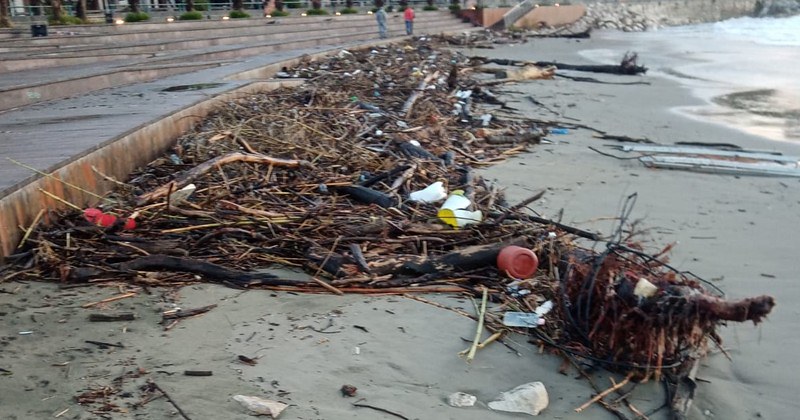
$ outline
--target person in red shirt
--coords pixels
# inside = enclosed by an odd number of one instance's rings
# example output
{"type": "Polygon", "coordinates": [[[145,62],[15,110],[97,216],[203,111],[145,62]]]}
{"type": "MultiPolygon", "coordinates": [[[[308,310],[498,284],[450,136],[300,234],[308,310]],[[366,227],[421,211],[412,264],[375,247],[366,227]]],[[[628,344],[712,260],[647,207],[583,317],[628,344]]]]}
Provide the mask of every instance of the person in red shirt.
{"type": "Polygon", "coordinates": [[[407,35],[413,35],[413,22],[415,15],[413,8],[410,5],[405,8],[404,16],[406,31],[407,35]]]}

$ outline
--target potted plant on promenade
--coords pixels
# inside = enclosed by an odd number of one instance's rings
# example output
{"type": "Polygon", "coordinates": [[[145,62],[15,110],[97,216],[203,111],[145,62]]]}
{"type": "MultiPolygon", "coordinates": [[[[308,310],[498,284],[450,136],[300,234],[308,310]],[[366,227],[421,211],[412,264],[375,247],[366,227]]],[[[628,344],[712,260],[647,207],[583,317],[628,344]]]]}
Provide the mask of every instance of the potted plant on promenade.
{"type": "Polygon", "coordinates": [[[326,10],[322,9],[322,0],[311,0],[311,4],[312,8],[306,11],[308,12],[305,12],[309,15],[327,15],[328,13],[326,10]]]}
{"type": "Polygon", "coordinates": [[[203,16],[201,12],[197,8],[195,4],[194,0],[186,0],[185,5],[187,11],[179,16],[179,20],[202,20],[203,16]]]}
{"type": "Polygon", "coordinates": [[[340,11],[341,14],[356,14],[359,12],[353,6],[353,0],[345,0],[345,8],[340,11]]]}
{"type": "Polygon", "coordinates": [[[243,11],[244,6],[243,4],[243,0],[232,0],[232,10],[228,16],[233,19],[242,18],[249,18],[250,16],[249,14],[243,11]]]}
{"type": "Polygon", "coordinates": [[[146,13],[140,11],[139,6],[139,0],[129,0],[129,13],[124,17],[125,22],[136,22],[145,21],[149,20],[149,15],[146,13]]]}
{"type": "Polygon", "coordinates": [[[272,16],[278,17],[281,16],[288,16],[289,12],[285,11],[285,5],[283,0],[275,0],[275,9],[276,10],[272,11],[272,16]]]}

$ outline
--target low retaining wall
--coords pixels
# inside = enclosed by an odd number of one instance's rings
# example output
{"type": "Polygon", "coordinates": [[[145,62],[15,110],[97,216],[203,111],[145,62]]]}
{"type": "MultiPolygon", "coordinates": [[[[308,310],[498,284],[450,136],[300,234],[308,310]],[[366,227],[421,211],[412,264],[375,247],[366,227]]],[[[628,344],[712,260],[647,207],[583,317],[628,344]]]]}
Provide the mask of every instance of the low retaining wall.
{"type": "MultiPolygon", "coordinates": [[[[579,4],[580,5],[554,6],[543,6],[533,9],[516,22],[513,26],[523,28],[536,28],[540,26],[559,26],[573,23],[577,21],[585,14],[586,6],[579,4]]],[[[481,26],[489,28],[502,20],[504,15],[512,8],[485,8],[487,9],[472,10],[468,9],[461,12],[464,17],[481,26]]]]}
{"type": "Polygon", "coordinates": [[[586,14],[586,6],[581,4],[576,5],[567,5],[558,7],[552,6],[542,6],[534,9],[516,22],[513,26],[528,29],[535,29],[541,27],[556,27],[571,24],[577,21],[586,14]]]}

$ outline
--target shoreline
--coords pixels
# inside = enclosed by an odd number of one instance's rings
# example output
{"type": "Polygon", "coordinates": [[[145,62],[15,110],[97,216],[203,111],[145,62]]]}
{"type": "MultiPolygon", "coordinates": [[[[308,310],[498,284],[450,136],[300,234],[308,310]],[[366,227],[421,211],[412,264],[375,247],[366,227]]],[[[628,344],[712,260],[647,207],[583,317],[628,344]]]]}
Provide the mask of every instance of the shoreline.
{"type": "MultiPolygon", "coordinates": [[[[414,418],[517,419],[530,417],[491,411],[484,405],[500,393],[527,382],[544,381],[551,402],[541,418],[600,419],[615,418],[596,404],[579,414],[573,411],[597,392],[572,369],[566,376],[557,371],[562,361],[517,336],[504,346],[498,342],[480,351],[471,365],[457,356],[475,332],[475,321],[431,303],[473,313],[473,302],[462,297],[426,296],[429,303],[398,296],[375,297],[296,294],[261,290],[244,291],[208,284],[194,284],[175,291],[158,289],[99,307],[97,311],[129,311],[138,314],[134,322],[88,325],[86,304],[114,295],[117,290],[94,287],[59,290],[56,284],[21,284],[9,280],[2,287],[17,294],[0,294],[0,308],[7,331],[0,344],[0,367],[13,369],[14,375],[0,377],[0,400],[11,419],[50,418],[68,408],[65,418],[97,418],[71,399],[85,391],[118,384],[133,395],[122,402],[137,403],[138,390],[148,378],[167,391],[174,403],[158,398],[129,413],[109,414],[109,418],[173,418],[178,406],[193,418],[252,419],[231,396],[239,394],[278,399],[291,404],[280,419],[396,419],[391,415],[353,406],[354,399],[343,398],[338,388],[351,383],[369,403],[414,418]],[[186,319],[167,332],[158,324],[161,312],[173,297],[184,308],[219,305],[202,316],[186,319]],[[457,390],[474,394],[480,401],[475,408],[448,407],[446,397],[457,390]],[[212,377],[184,376],[186,370],[213,371],[212,377]],[[125,347],[86,345],[86,340],[118,344],[125,347]],[[240,362],[238,355],[256,359],[254,366],[240,362]]],[[[645,169],[637,161],[618,161],[587,150],[610,142],[594,139],[588,130],[570,130],[568,134],[549,136],[555,144],[543,144],[481,173],[506,189],[508,202],[514,203],[545,187],[548,195],[530,206],[547,217],[557,217],[562,208],[564,223],[609,233],[623,198],[634,191],[640,194],[633,218],[641,219],[655,248],[677,240],[673,263],[714,281],[734,298],[768,293],[779,297],[779,308],[762,326],[738,325],[721,329],[733,363],[719,353],[703,360],[697,397],[689,418],[704,418],[709,412],[719,418],[791,418],[798,408],[793,396],[793,361],[784,349],[799,345],[794,312],[787,303],[800,299],[792,241],[798,234],[799,180],[721,176],[645,169]]],[[[527,82],[496,89],[525,115],[557,120],[566,116],[615,134],[646,137],[666,143],[689,138],[734,142],[748,148],[772,148],[798,154],[800,145],[777,143],[713,124],[691,121],[669,111],[671,107],[699,102],[676,83],[647,76],[652,85],[603,85],[559,79],[527,82]],[[529,94],[561,115],[531,106],[529,94]]],[[[505,58],[575,61],[584,45],[624,47],[623,42],[547,40],[474,53],[505,58]]],[[[661,385],[653,381],[638,386],[630,399],[644,411],[657,408],[664,401],[661,385]]],[[[600,370],[593,377],[601,389],[609,387],[608,372],[600,370]]],[[[631,80],[621,76],[598,76],[609,81],[631,80]]],[[[649,417],[655,420],[668,416],[664,409],[649,417]]]]}
{"type": "MultiPolygon", "coordinates": [[[[787,69],[797,65],[797,57],[791,54],[796,47],[785,45],[758,44],[730,34],[711,34],[710,24],[672,28],[644,33],[623,33],[612,31],[598,31],[599,39],[615,42],[627,39],[629,48],[639,53],[642,62],[650,68],[649,74],[670,79],[688,89],[702,103],[677,106],[674,111],[693,119],[737,128],[743,132],[783,142],[800,142],[800,85],[787,69]],[[697,36],[711,36],[707,46],[698,46],[692,39],[697,36]]],[[[619,59],[625,50],[582,51],[581,55],[594,61],[609,63],[619,59]]],[[[750,21],[739,21],[738,25],[745,25],[750,21]]],[[[738,23],[729,23],[728,27],[738,23]]]]}

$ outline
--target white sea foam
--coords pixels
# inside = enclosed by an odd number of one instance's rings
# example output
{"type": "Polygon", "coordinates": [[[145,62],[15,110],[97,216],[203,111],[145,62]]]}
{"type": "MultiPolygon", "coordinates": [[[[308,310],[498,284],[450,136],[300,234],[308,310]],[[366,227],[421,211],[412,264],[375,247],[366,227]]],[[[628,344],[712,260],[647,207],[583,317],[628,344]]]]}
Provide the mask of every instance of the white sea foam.
{"type": "Polygon", "coordinates": [[[727,20],[713,24],[713,31],[734,38],[742,40],[751,40],[759,44],[789,46],[800,46],[800,15],[786,18],[755,18],[747,17],[727,20]]]}

